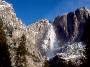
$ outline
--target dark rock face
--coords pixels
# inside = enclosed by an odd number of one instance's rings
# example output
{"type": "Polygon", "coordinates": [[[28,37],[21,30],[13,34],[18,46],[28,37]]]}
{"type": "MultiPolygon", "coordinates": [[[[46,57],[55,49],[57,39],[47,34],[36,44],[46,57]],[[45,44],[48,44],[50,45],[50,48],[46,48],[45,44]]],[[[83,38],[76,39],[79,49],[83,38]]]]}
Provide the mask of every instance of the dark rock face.
{"type": "Polygon", "coordinates": [[[84,42],[86,45],[86,58],[87,56],[86,64],[84,66],[90,67],[90,29],[89,31],[90,27],[90,15],[89,17],[86,21],[85,28],[85,30],[83,34],[83,38],[82,38],[84,42]]]}
{"type": "Polygon", "coordinates": [[[62,16],[59,16],[55,18],[53,25],[54,25],[56,29],[57,37],[59,39],[63,42],[67,42],[70,41],[71,42],[76,41],[80,41],[78,42],[82,41],[82,39],[85,27],[86,22],[89,17],[89,13],[87,12],[85,8],[80,8],[82,9],[78,9],[74,12],[71,12],[66,15],[62,16]]]}
{"type": "Polygon", "coordinates": [[[3,22],[0,18],[0,67],[11,67],[10,54],[8,50],[8,46],[6,42],[5,34],[2,28],[3,24],[1,23],[3,22]]]}
{"type": "Polygon", "coordinates": [[[54,58],[47,62],[48,64],[49,62],[49,66],[47,67],[61,67],[59,66],[64,67],[86,67],[84,66],[90,67],[89,63],[87,63],[87,60],[81,59],[82,62],[83,60],[83,64],[82,64],[78,66],[74,64],[70,61],[66,62],[65,60],[60,58],[61,57],[55,56],[54,58]]]}
{"type": "Polygon", "coordinates": [[[70,62],[66,63],[64,59],[61,59],[57,56],[56,56],[47,63],[49,63],[49,67],[76,67],[71,63],[73,62],[70,62]]]}
{"type": "Polygon", "coordinates": [[[63,44],[67,42],[73,43],[74,42],[82,42],[86,45],[85,54],[87,59],[81,59],[81,60],[83,63],[77,66],[78,65],[72,65],[74,64],[70,62],[66,63],[65,62],[64,60],[57,56],[56,56],[52,59],[49,61],[50,67],[61,67],[59,66],[64,67],[86,67],[84,66],[89,67],[90,67],[90,13],[84,8],[79,8],[81,9],[77,9],[75,12],[71,12],[66,15],[62,16],[60,16],[56,17],[53,24],[56,30],[57,38],[62,41],[63,44]]]}

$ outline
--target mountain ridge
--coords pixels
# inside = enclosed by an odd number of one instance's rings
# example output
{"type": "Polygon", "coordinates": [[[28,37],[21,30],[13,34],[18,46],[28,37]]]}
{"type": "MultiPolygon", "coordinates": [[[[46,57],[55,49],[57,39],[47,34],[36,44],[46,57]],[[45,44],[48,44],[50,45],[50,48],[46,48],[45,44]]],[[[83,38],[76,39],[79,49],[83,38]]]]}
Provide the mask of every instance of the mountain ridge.
{"type": "MultiPolygon", "coordinates": [[[[78,67],[83,67],[81,66],[85,63],[84,60],[88,63],[86,60],[87,57],[87,60],[89,56],[87,53],[85,56],[84,52],[88,53],[88,50],[86,50],[87,48],[90,49],[89,44],[89,31],[88,29],[87,31],[87,26],[89,30],[90,29],[90,27],[86,25],[89,25],[90,15],[90,11],[87,9],[83,7],[78,9],[74,12],[71,12],[62,16],[60,16],[56,17],[53,23],[50,23],[50,21],[46,19],[43,19],[29,26],[24,25],[22,21],[16,17],[16,15],[12,6],[8,3],[4,1],[1,1],[0,4],[0,52],[0,67],[44,67],[48,65],[48,67],[58,67],[63,64],[68,66],[68,65],[70,61],[71,65],[78,67]],[[53,62],[53,61],[57,61],[58,62],[53,62]],[[46,63],[47,65],[44,64],[46,63]]],[[[67,66],[63,66],[61,67],[65,67],[67,66]]]]}

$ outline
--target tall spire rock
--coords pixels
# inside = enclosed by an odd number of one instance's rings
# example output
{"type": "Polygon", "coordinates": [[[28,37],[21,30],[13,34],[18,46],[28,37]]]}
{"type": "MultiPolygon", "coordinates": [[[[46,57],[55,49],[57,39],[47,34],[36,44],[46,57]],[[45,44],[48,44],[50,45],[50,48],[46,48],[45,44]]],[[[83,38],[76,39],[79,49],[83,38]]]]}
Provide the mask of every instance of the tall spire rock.
{"type": "Polygon", "coordinates": [[[54,21],[55,22],[50,23],[49,20],[45,19],[43,19],[32,24],[28,26],[24,25],[22,21],[18,18],[17,19],[16,14],[14,10],[12,5],[4,1],[0,0],[0,67],[47,67],[45,66],[52,67],[58,67],[60,66],[65,67],[66,65],[69,67],[69,65],[75,66],[77,67],[81,67],[85,65],[85,66],[88,65],[89,62],[85,59],[89,59],[90,55],[89,57],[90,45],[89,47],[90,41],[90,30],[89,32],[90,26],[90,10],[85,8],[80,8],[73,12],[71,12],[62,16],[57,16],[54,21]],[[85,51],[86,55],[84,53],[85,51]],[[85,64],[86,62],[86,65],[85,64]]]}

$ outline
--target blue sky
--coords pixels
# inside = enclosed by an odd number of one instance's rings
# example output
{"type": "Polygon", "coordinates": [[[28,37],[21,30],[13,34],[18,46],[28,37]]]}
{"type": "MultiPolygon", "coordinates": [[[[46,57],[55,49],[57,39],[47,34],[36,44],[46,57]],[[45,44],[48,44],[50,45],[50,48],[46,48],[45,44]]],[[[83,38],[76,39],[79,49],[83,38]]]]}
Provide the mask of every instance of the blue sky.
{"type": "Polygon", "coordinates": [[[90,0],[5,0],[8,2],[12,4],[13,4],[14,9],[18,18],[20,18],[26,25],[27,23],[27,25],[37,21],[41,19],[45,19],[44,18],[51,20],[52,22],[56,16],[61,15],[62,15],[71,11],[73,11],[78,8],[85,6],[85,7],[90,8],[90,0]]]}

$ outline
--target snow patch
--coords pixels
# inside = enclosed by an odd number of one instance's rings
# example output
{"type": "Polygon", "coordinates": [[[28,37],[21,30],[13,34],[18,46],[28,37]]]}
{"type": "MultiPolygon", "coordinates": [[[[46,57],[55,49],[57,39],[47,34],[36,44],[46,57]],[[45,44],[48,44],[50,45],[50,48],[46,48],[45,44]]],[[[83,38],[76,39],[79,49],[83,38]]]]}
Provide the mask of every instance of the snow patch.
{"type": "Polygon", "coordinates": [[[47,60],[51,59],[57,55],[58,55],[62,58],[66,60],[73,58],[77,59],[75,58],[80,57],[85,57],[83,53],[85,48],[85,47],[82,42],[80,42],[72,43],[72,44],[68,42],[69,43],[63,44],[63,47],[60,47],[60,44],[58,42],[55,31],[53,25],[49,23],[49,26],[48,31],[44,40],[43,41],[42,47],[46,54],[46,56],[47,60]]]}

